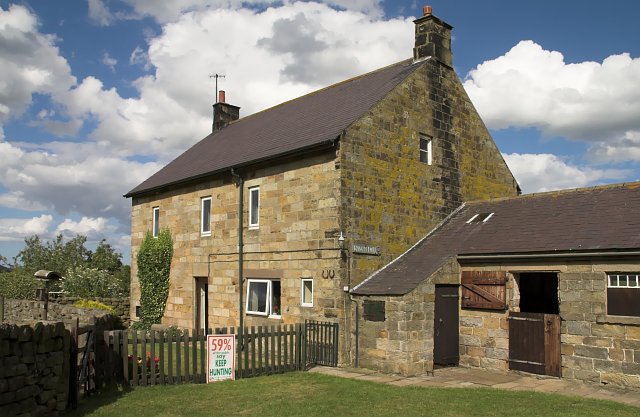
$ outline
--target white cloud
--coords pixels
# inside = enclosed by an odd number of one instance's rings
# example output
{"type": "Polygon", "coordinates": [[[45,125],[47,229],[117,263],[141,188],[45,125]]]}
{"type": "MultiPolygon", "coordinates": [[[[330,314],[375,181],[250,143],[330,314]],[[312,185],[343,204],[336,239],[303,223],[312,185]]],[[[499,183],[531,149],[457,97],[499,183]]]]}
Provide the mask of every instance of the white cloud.
{"type": "Polygon", "coordinates": [[[115,21],[116,17],[112,14],[107,5],[101,0],[88,0],[88,11],[90,19],[100,26],[108,26],[115,21]]]}
{"type": "MultiPolygon", "coordinates": [[[[160,23],[168,23],[177,21],[185,14],[191,12],[199,13],[221,9],[237,10],[244,7],[257,7],[276,6],[280,4],[287,6],[297,2],[293,0],[176,0],[168,1],[146,0],[122,0],[129,5],[130,5],[139,18],[146,16],[150,16],[160,23]]],[[[345,10],[361,12],[369,16],[378,18],[383,15],[381,0],[318,0],[318,3],[322,3],[345,10]]],[[[100,0],[92,0],[98,2],[100,0]]]]}
{"type": "Polygon", "coordinates": [[[36,234],[41,235],[47,233],[49,226],[53,220],[53,215],[43,215],[29,219],[8,218],[0,219],[0,241],[18,241],[22,240],[26,237],[36,234]]]}
{"type": "Polygon", "coordinates": [[[56,233],[62,233],[66,235],[72,235],[81,234],[87,236],[89,239],[103,236],[105,231],[108,229],[108,219],[102,217],[92,218],[83,216],[78,222],[68,218],[58,225],[56,229],[56,233]]]}
{"type": "Polygon", "coordinates": [[[521,187],[524,193],[540,192],[570,188],[578,188],[621,179],[630,174],[627,170],[604,169],[596,169],[586,166],[573,165],[552,154],[522,154],[515,153],[502,155],[521,187]]]}
{"type": "Polygon", "coordinates": [[[59,55],[59,50],[55,45],[56,37],[39,33],[37,17],[24,7],[16,5],[12,5],[6,10],[0,7],[0,43],[2,50],[0,57],[0,124],[12,117],[20,116],[31,103],[33,93],[56,94],[66,91],[75,83],[75,79],[71,74],[70,68],[66,60],[59,55]]]}
{"type": "Polygon", "coordinates": [[[115,72],[115,66],[116,66],[118,62],[115,58],[111,57],[109,53],[104,51],[102,59],[102,63],[106,66],[110,68],[112,72],[115,72]]]}
{"type": "Polygon", "coordinates": [[[635,136],[640,130],[640,58],[631,58],[627,53],[609,56],[601,63],[594,62],[566,63],[561,52],[544,50],[541,46],[531,41],[522,41],[503,56],[483,63],[469,73],[464,86],[489,128],[498,129],[510,127],[537,127],[549,136],[562,136],[574,139],[596,142],[598,147],[616,147],[622,153],[625,142],[619,139],[627,135],[635,136]]]}
{"type": "Polygon", "coordinates": [[[9,208],[18,209],[26,211],[42,211],[47,210],[53,207],[48,207],[41,203],[37,201],[33,201],[27,200],[24,196],[24,192],[20,191],[13,191],[6,193],[0,194],[0,207],[4,207],[9,208]]]}

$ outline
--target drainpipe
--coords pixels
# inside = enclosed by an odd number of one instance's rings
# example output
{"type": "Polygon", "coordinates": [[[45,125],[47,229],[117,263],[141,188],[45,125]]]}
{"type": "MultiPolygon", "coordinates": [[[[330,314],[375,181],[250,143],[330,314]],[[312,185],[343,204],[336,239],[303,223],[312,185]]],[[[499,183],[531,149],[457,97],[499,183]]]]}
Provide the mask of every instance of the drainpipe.
{"type": "Polygon", "coordinates": [[[235,172],[233,168],[231,170],[231,174],[236,180],[236,184],[239,188],[239,205],[238,228],[238,256],[239,278],[238,286],[239,288],[239,332],[242,333],[244,320],[243,319],[243,199],[244,181],[242,177],[235,172]]]}

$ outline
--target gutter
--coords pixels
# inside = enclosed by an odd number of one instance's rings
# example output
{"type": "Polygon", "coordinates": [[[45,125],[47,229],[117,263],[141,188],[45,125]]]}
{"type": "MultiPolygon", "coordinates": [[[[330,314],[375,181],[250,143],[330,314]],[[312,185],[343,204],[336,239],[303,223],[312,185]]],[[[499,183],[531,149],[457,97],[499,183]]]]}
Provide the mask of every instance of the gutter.
{"type": "Polygon", "coordinates": [[[485,260],[516,259],[537,259],[560,258],[581,258],[604,257],[615,257],[640,256],[640,251],[634,250],[635,251],[615,252],[606,252],[602,251],[586,252],[573,252],[545,253],[505,254],[482,254],[458,255],[457,258],[460,261],[471,261],[476,260],[480,261],[485,260]]]}

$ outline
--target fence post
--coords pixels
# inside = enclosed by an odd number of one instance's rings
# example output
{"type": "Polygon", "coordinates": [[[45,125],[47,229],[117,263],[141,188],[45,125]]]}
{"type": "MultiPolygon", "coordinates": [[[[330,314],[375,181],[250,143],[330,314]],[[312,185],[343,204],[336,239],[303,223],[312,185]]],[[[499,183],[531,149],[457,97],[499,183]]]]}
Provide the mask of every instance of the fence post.
{"type": "Polygon", "coordinates": [[[4,322],[4,303],[5,297],[0,295],[0,323],[4,322]]]}

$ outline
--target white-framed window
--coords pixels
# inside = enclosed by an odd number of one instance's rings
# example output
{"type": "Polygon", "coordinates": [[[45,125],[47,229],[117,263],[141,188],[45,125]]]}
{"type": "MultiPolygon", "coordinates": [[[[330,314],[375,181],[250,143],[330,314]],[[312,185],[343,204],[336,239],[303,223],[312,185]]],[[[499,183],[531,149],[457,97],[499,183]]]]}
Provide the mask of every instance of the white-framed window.
{"type": "Polygon", "coordinates": [[[618,273],[607,273],[607,315],[640,317],[640,273],[635,273],[620,272],[618,273]]]}
{"type": "Polygon", "coordinates": [[[206,236],[211,235],[211,204],[212,200],[211,197],[205,197],[201,199],[201,235],[206,236]]]}
{"type": "Polygon", "coordinates": [[[159,232],[159,228],[160,214],[159,207],[153,207],[152,224],[152,233],[153,237],[158,237],[159,232]]]}
{"type": "Polygon", "coordinates": [[[432,138],[429,136],[421,134],[420,137],[420,162],[430,165],[432,165],[432,138]]]}
{"type": "Polygon", "coordinates": [[[250,314],[266,316],[277,318],[281,317],[281,287],[280,280],[258,279],[247,279],[247,286],[246,313],[250,314]]]}
{"type": "Polygon", "coordinates": [[[255,229],[259,228],[259,221],[260,199],[260,191],[258,186],[254,187],[249,187],[249,228],[255,229]]]}
{"type": "Polygon", "coordinates": [[[306,307],[313,307],[313,278],[301,278],[301,306],[306,307]]]}

